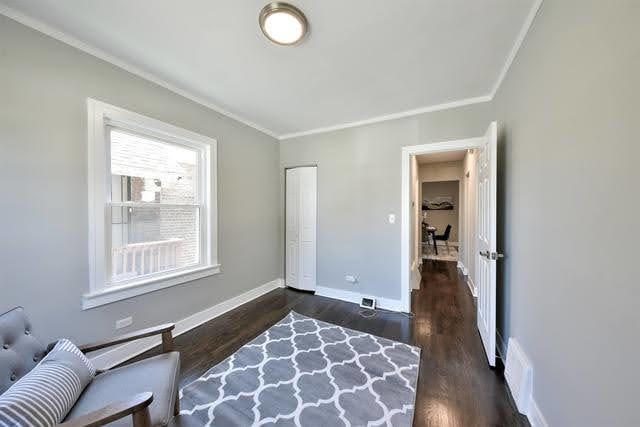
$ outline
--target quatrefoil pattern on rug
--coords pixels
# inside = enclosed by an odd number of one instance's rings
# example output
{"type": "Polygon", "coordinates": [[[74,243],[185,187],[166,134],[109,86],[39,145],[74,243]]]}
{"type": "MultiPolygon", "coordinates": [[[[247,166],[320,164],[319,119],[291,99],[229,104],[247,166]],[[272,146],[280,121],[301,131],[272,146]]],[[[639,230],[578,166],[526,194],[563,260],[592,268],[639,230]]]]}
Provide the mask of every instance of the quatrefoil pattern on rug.
{"type": "Polygon", "coordinates": [[[416,386],[420,356],[419,348],[334,325],[291,312],[282,320],[192,383],[180,390],[181,406],[180,425],[243,426],[379,426],[410,426],[413,420],[416,386]]]}

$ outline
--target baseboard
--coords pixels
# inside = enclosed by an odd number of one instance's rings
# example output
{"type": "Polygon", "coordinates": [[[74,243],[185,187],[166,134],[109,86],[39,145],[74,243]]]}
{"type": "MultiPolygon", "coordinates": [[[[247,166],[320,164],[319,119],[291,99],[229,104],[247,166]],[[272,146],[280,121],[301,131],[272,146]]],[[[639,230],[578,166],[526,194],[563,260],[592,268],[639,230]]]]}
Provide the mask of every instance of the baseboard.
{"type": "Polygon", "coordinates": [[[421,276],[421,259],[420,262],[415,261],[412,263],[411,272],[411,288],[414,289],[420,289],[420,285],[422,277],[421,276]]]}
{"type": "Polygon", "coordinates": [[[477,296],[477,292],[476,287],[471,277],[472,276],[467,276],[467,280],[466,281],[472,295],[475,299],[477,296]]]}
{"type": "Polygon", "coordinates": [[[360,303],[362,296],[372,296],[376,298],[376,306],[383,309],[400,312],[402,311],[402,304],[400,300],[386,298],[382,298],[367,294],[362,294],[355,292],[340,289],[317,286],[315,293],[316,295],[345,301],[358,304],[360,303]]]}
{"type": "MultiPolygon", "coordinates": [[[[530,388],[526,391],[528,403],[524,412],[520,408],[520,412],[525,413],[531,426],[532,427],[548,427],[548,424],[536,402],[533,395],[533,390],[530,388]]],[[[496,350],[505,365],[505,381],[507,382],[507,386],[516,406],[518,405],[516,396],[510,386],[506,371],[508,369],[506,359],[507,351],[507,347],[503,338],[499,331],[496,331],[496,350]]],[[[527,363],[532,364],[526,355],[524,356],[527,360],[527,363]]],[[[523,352],[522,347],[518,347],[521,352],[523,352]]]]}
{"type": "MultiPolygon", "coordinates": [[[[284,279],[277,279],[257,287],[192,315],[179,321],[175,322],[176,326],[173,332],[174,337],[182,334],[241,305],[246,303],[275,289],[284,287],[284,279]]],[[[108,369],[118,365],[148,350],[161,344],[161,337],[149,337],[118,346],[94,357],[90,359],[97,369],[108,369]]]]}
{"type": "Polygon", "coordinates": [[[465,266],[462,261],[458,261],[457,266],[458,269],[460,269],[464,276],[468,276],[468,270],[465,266]]]}
{"type": "Polygon", "coordinates": [[[498,330],[496,330],[496,350],[503,363],[506,363],[506,350],[507,348],[503,338],[498,330]]]}
{"type": "Polygon", "coordinates": [[[547,422],[534,399],[531,396],[527,417],[531,426],[532,427],[549,427],[547,422]]]}

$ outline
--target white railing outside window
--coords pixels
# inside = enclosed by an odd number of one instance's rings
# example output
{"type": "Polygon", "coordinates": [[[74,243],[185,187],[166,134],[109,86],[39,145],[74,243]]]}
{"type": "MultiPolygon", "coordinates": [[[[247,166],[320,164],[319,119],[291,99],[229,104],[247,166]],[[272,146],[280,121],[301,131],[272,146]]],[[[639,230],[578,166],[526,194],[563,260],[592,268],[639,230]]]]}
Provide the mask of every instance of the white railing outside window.
{"type": "Polygon", "coordinates": [[[183,246],[183,239],[175,238],[165,240],[130,244],[123,246],[117,246],[112,248],[112,283],[126,280],[142,276],[183,267],[180,263],[183,246]]]}

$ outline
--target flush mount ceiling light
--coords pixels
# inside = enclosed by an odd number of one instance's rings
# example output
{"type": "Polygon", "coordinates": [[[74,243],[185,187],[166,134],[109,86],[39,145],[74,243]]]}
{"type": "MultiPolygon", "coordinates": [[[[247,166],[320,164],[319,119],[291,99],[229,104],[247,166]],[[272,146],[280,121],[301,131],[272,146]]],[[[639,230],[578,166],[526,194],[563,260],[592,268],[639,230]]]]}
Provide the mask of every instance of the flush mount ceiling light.
{"type": "Polygon", "coordinates": [[[259,14],[259,23],[262,31],[269,40],[280,45],[293,45],[299,42],[306,34],[308,30],[308,23],[304,14],[297,8],[287,3],[279,2],[274,2],[266,5],[259,14]]]}

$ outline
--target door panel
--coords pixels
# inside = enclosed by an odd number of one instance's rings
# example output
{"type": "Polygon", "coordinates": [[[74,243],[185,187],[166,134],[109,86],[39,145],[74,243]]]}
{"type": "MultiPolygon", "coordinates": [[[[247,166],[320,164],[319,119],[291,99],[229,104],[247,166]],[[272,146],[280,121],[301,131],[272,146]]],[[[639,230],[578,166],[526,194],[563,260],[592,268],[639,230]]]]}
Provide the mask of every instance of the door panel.
{"type": "Polygon", "coordinates": [[[299,171],[295,169],[289,169],[286,173],[286,236],[285,236],[287,252],[286,261],[286,278],[285,282],[287,286],[297,287],[299,272],[299,265],[298,261],[299,255],[299,234],[298,229],[299,207],[299,171]]]}
{"type": "Polygon", "coordinates": [[[478,281],[477,320],[478,327],[489,364],[495,367],[496,319],[496,261],[495,257],[497,242],[497,202],[496,198],[497,190],[497,122],[492,122],[485,136],[483,145],[479,148],[478,165],[477,238],[476,269],[478,281]]]}
{"type": "Polygon", "coordinates": [[[317,170],[314,166],[300,169],[302,178],[301,181],[301,194],[302,202],[301,204],[302,256],[301,260],[302,270],[301,280],[303,289],[315,290],[316,282],[316,236],[317,196],[317,170]]]}
{"type": "Polygon", "coordinates": [[[317,167],[301,167],[287,170],[286,181],[286,219],[287,263],[286,267],[287,275],[286,285],[299,289],[308,290],[315,290],[316,284],[316,245],[317,211],[317,167]]]}

